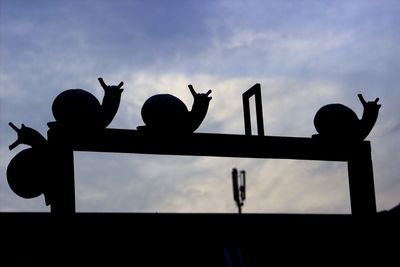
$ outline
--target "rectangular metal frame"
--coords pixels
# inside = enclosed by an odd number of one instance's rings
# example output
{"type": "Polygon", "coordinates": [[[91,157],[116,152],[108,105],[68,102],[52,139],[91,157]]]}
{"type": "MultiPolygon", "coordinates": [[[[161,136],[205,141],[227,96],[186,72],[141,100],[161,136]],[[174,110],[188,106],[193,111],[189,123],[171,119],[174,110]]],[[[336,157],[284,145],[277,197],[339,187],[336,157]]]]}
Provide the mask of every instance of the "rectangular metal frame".
{"type": "Polygon", "coordinates": [[[75,213],[75,200],[73,154],[76,151],[152,154],[229,157],[289,159],[333,161],[343,161],[348,163],[348,175],[350,191],[351,208],[352,214],[376,214],[375,194],[370,142],[366,141],[355,143],[324,141],[320,139],[298,137],[259,136],[223,134],[197,133],[179,136],[147,135],[136,130],[106,129],[94,135],[89,136],[48,130],[48,141],[53,150],[54,155],[57,159],[57,170],[54,174],[53,194],[55,196],[51,204],[51,212],[61,214],[75,213]]]}
{"type": "Polygon", "coordinates": [[[257,127],[258,135],[260,136],[264,136],[263,110],[262,106],[261,89],[261,84],[257,83],[249,89],[242,95],[243,103],[244,120],[245,128],[245,133],[246,135],[250,135],[252,134],[251,125],[251,121],[250,106],[249,102],[251,97],[254,95],[255,99],[256,117],[257,123],[257,127]]]}

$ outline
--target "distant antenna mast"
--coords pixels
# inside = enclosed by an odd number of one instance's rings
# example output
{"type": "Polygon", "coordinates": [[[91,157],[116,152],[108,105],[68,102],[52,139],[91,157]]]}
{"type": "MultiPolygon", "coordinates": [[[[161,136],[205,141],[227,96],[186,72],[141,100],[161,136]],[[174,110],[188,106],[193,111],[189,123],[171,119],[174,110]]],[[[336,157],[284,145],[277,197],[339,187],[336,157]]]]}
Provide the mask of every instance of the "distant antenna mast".
{"type": "Polygon", "coordinates": [[[233,168],[232,173],[232,178],[233,194],[234,200],[238,207],[238,211],[240,215],[242,212],[242,206],[244,205],[245,195],[245,185],[246,175],[244,170],[239,171],[235,168],[233,168]]]}

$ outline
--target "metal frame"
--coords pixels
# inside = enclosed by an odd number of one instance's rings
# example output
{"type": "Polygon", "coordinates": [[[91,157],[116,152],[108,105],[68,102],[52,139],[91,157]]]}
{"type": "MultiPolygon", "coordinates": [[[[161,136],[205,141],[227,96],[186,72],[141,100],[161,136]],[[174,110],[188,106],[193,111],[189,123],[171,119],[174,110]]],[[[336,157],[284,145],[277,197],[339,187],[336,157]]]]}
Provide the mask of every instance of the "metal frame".
{"type": "Polygon", "coordinates": [[[319,138],[264,136],[264,130],[262,108],[261,87],[258,82],[242,95],[245,127],[245,135],[199,133],[176,135],[166,135],[162,133],[146,133],[135,130],[113,129],[107,129],[97,132],[87,133],[76,131],[70,132],[57,128],[51,128],[48,132],[48,142],[55,160],[54,171],[51,188],[51,212],[58,214],[68,214],[75,213],[75,196],[73,151],[126,153],[199,156],[286,159],[330,161],[342,161],[347,162],[350,193],[351,209],[353,215],[368,215],[376,213],[376,205],[370,141],[348,142],[341,140],[330,140],[319,138]],[[249,105],[249,100],[254,94],[255,100],[258,136],[251,136],[251,117],[249,105]]]}
{"type": "Polygon", "coordinates": [[[94,135],[88,136],[53,130],[48,130],[48,141],[53,150],[54,155],[57,159],[57,167],[54,176],[53,193],[55,197],[51,204],[51,212],[61,214],[75,213],[75,201],[73,151],[80,151],[149,154],[202,156],[288,159],[334,161],[343,161],[348,163],[348,175],[350,191],[351,208],[352,214],[376,214],[375,194],[370,142],[366,141],[355,143],[325,141],[318,138],[263,136],[200,133],[178,136],[151,135],[142,133],[135,130],[107,129],[94,135]]]}
{"type": "Polygon", "coordinates": [[[244,120],[245,128],[245,134],[247,135],[251,135],[251,120],[250,107],[249,102],[251,97],[254,95],[255,99],[256,117],[257,121],[257,127],[258,135],[260,136],[264,136],[263,112],[262,105],[261,91],[261,87],[259,83],[257,83],[249,89],[242,95],[243,103],[244,120]]]}

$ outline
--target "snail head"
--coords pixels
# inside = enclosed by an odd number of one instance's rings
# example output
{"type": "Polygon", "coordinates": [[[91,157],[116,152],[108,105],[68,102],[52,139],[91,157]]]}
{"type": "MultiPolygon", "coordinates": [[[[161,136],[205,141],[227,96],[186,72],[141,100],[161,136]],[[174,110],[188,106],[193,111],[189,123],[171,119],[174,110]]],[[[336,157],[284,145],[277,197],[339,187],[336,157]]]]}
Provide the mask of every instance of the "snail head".
{"type": "Polygon", "coordinates": [[[11,150],[18,146],[20,144],[25,144],[29,145],[33,147],[37,146],[41,146],[47,144],[47,140],[37,131],[29,127],[26,127],[23,123],[20,129],[18,129],[11,121],[9,124],[11,128],[15,130],[17,133],[17,139],[14,143],[9,146],[10,151],[11,150]]]}
{"type": "Polygon", "coordinates": [[[213,90],[209,90],[205,93],[197,93],[194,89],[192,85],[188,85],[190,91],[193,97],[196,102],[198,101],[204,102],[208,102],[213,98],[209,96],[212,91],[213,90]]]}
{"type": "Polygon", "coordinates": [[[119,85],[115,86],[116,85],[108,85],[104,82],[103,78],[99,77],[98,80],[102,87],[106,94],[107,93],[116,93],[120,94],[122,93],[124,89],[120,88],[125,84],[122,82],[120,82],[119,85]]]}
{"type": "Polygon", "coordinates": [[[379,112],[377,111],[381,108],[381,104],[378,104],[379,98],[377,98],[373,101],[368,101],[368,102],[363,98],[362,94],[358,94],[358,96],[365,110],[369,112],[379,112]]]}

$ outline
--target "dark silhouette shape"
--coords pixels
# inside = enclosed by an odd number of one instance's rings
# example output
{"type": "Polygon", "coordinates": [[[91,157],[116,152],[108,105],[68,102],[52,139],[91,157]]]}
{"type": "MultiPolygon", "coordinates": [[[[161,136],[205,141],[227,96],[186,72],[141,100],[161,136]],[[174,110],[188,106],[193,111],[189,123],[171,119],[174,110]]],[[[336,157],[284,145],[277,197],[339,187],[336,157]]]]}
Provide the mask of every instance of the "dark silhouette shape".
{"type": "Polygon", "coordinates": [[[14,193],[21,197],[26,198],[34,198],[40,196],[44,191],[45,177],[47,176],[45,172],[45,165],[49,163],[45,161],[46,155],[45,151],[38,149],[32,148],[28,148],[18,153],[10,162],[7,169],[7,180],[10,187],[14,193]]]}
{"type": "Polygon", "coordinates": [[[228,267],[245,267],[244,259],[241,252],[241,249],[239,248],[224,247],[223,251],[225,259],[226,265],[228,267]]]}
{"type": "Polygon", "coordinates": [[[388,210],[383,210],[378,213],[380,214],[388,214],[398,216],[400,215],[400,203],[388,210]]]}
{"type": "Polygon", "coordinates": [[[251,135],[251,118],[249,101],[250,97],[254,95],[255,97],[255,103],[256,113],[257,125],[258,135],[260,136],[264,136],[264,126],[263,119],[261,91],[261,84],[257,83],[249,89],[242,95],[243,107],[244,114],[245,134],[247,135],[251,135]]]}
{"type": "Polygon", "coordinates": [[[98,78],[101,85],[104,90],[104,97],[101,105],[95,96],[85,90],[79,89],[69,89],[59,94],[55,99],[52,106],[52,111],[56,121],[49,123],[50,128],[56,124],[69,129],[78,129],[91,130],[104,129],[110,124],[118,110],[121,97],[123,82],[122,82],[117,86],[110,86],[106,85],[102,78],[98,78]]]}
{"type": "MultiPolygon", "coordinates": [[[[8,124],[18,133],[18,139],[9,147],[10,151],[20,144],[26,144],[32,147],[24,150],[23,150],[16,155],[10,162],[7,169],[7,180],[11,189],[19,196],[25,198],[34,198],[39,196],[43,193],[48,192],[47,187],[49,179],[51,175],[51,159],[47,144],[47,140],[37,131],[22,124],[21,130],[19,129],[11,122],[8,124]]],[[[49,205],[48,200],[46,197],[46,204],[49,205]]]]}
{"type": "MultiPolygon", "coordinates": [[[[31,198],[44,193],[47,206],[51,204],[51,212],[57,214],[75,214],[74,164],[73,151],[79,151],[176,155],[232,157],[288,159],[335,161],[344,161],[348,163],[348,174],[352,215],[367,215],[376,214],[376,207],[370,142],[361,140],[363,135],[367,136],[376,120],[380,106],[377,99],[373,102],[365,102],[360,94],[360,100],[364,106],[364,115],[354,133],[340,135],[343,131],[329,136],[334,130],[349,126],[348,117],[358,120],[351,110],[339,104],[329,105],[325,114],[344,117],[345,124],[336,124],[331,122],[331,117],[318,112],[316,116],[316,125],[328,125],[326,129],[334,129],[326,132],[319,131],[322,137],[330,137],[334,139],[269,136],[261,136],[259,123],[259,136],[243,135],[201,133],[185,134],[195,131],[206,115],[210,99],[211,90],[204,94],[197,94],[190,85],[189,88],[194,98],[192,111],[188,111],[185,105],[178,99],[170,95],[157,95],[146,101],[141,112],[147,126],[139,127],[141,131],[121,129],[104,129],[96,132],[90,131],[101,127],[94,124],[95,118],[86,117],[93,128],[88,128],[79,117],[80,113],[73,112],[74,99],[83,99],[79,108],[84,107],[85,102],[92,103],[93,98],[79,89],[76,97],[74,90],[59,100],[61,104],[69,107],[64,110],[71,110],[72,114],[78,116],[76,120],[58,121],[49,124],[48,141],[36,131],[24,126],[19,129],[10,123],[11,127],[18,132],[18,139],[9,147],[11,149],[21,143],[32,145],[31,150],[22,152],[11,161],[7,171],[10,186],[19,196],[31,198]],[[160,134],[160,139],[142,132],[160,134]],[[337,135],[345,137],[353,136],[353,139],[340,139],[337,135]]],[[[119,105],[122,82],[117,86],[106,86],[100,77],[100,82],[105,90],[116,90],[116,97],[105,98],[101,107],[98,117],[104,119],[101,123],[102,127],[111,121],[119,105]],[[103,114],[108,112],[109,116],[103,114]]],[[[258,83],[250,91],[250,95],[255,94],[260,103],[257,114],[262,113],[261,106],[260,87],[258,83]]],[[[238,181],[235,199],[240,198],[244,199],[244,180],[242,191],[238,181]]],[[[245,92],[243,99],[248,99],[245,92]]]]}
{"type": "Polygon", "coordinates": [[[394,207],[388,211],[392,214],[400,215],[400,203],[394,207]]]}
{"type": "Polygon", "coordinates": [[[319,135],[314,135],[326,138],[344,140],[357,140],[362,141],[367,137],[376,122],[381,105],[378,104],[379,98],[377,98],[372,102],[366,102],[361,94],[357,94],[364,108],[362,119],[358,119],[357,115],[349,108],[341,104],[330,104],[322,107],[315,115],[314,122],[315,127],[319,135]]]}
{"type": "Polygon", "coordinates": [[[151,97],[144,102],[141,113],[145,126],[139,126],[137,130],[143,130],[154,133],[161,133],[166,134],[170,133],[179,134],[193,133],[200,125],[206,116],[210,101],[213,97],[209,97],[211,90],[204,94],[196,93],[191,84],[188,86],[192,94],[194,99],[191,111],[188,110],[186,106],[181,100],[174,96],[169,94],[158,94],[151,97]]]}
{"type": "Polygon", "coordinates": [[[18,129],[11,121],[9,124],[11,128],[13,128],[17,133],[17,140],[12,144],[9,147],[10,151],[20,144],[25,144],[33,147],[36,146],[42,146],[46,144],[47,140],[37,131],[31,128],[27,127],[23,124],[22,125],[21,129],[18,129]]]}

